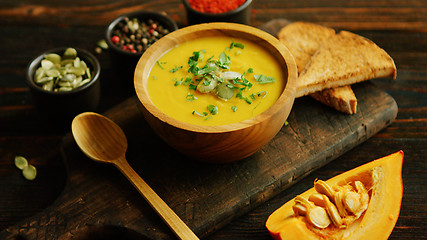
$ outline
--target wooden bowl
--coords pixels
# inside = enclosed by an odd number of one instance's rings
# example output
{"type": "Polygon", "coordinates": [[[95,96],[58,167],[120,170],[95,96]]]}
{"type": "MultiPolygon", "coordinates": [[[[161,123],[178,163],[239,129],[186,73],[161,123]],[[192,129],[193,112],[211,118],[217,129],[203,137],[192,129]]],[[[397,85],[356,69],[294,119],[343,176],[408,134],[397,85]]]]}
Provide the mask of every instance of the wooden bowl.
{"type": "Polygon", "coordinates": [[[252,155],[273,138],[280,130],[288,117],[294,101],[297,81],[297,71],[295,62],[289,50],[274,37],[263,31],[246,25],[231,23],[206,23],[183,28],[169,34],[159,40],[148,49],[141,57],[136,67],[134,81],[136,93],[142,105],[142,111],[148,123],[163,140],[178,151],[194,159],[207,162],[220,163],[231,162],[243,159],[252,155]],[[196,38],[210,36],[223,36],[223,35],[237,38],[241,38],[251,41],[264,48],[272,54],[282,67],[286,83],[283,91],[279,98],[269,109],[254,117],[237,123],[215,126],[200,126],[179,121],[161,112],[151,101],[147,88],[147,81],[152,67],[161,56],[167,51],[179,44],[196,38]]]}

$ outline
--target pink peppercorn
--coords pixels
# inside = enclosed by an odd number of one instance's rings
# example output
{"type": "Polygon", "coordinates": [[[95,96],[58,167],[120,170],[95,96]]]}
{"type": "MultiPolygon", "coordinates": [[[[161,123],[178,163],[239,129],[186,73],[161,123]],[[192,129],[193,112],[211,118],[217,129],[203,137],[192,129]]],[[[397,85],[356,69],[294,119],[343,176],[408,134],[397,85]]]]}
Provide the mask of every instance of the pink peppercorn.
{"type": "Polygon", "coordinates": [[[116,44],[120,42],[120,38],[119,37],[115,35],[115,37],[114,35],[111,39],[112,42],[116,44]]]}

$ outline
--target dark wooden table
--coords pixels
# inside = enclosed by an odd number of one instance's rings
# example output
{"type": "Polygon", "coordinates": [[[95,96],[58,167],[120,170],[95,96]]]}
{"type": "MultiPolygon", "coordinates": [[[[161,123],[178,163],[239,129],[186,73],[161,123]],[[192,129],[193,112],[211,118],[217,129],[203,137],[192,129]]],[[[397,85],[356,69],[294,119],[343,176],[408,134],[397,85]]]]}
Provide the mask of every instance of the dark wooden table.
{"type": "MultiPolygon", "coordinates": [[[[388,52],[394,59],[398,69],[397,79],[392,82],[382,79],[372,80],[376,86],[390,94],[396,101],[399,108],[397,118],[390,126],[327,165],[319,169],[265,203],[212,234],[208,239],[271,239],[264,226],[267,216],[291,198],[311,187],[315,178],[326,179],[372,160],[400,150],[405,152],[403,171],[404,192],[400,217],[389,239],[426,239],[427,223],[427,180],[427,2],[423,0],[401,1],[361,1],[357,0],[341,1],[312,1],[254,0],[251,25],[259,27],[273,19],[285,18],[291,21],[301,20],[314,22],[335,28],[349,30],[371,39],[388,52]]],[[[7,0],[0,3],[0,50],[2,57],[0,61],[0,232],[49,207],[61,192],[67,179],[65,165],[59,160],[59,150],[65,131],[52,128],[49,122],[40,117],[33,105],[29,91],[25,84],[25,70],[30,60],[43,51],[61,46],[72,46],[86,49],[93,52],[97,42],[104,37],[105,26],[120,14],[141,9],[166,12],[182,27],[186,25],[185,11],[181,1],[164,0],[148,1],[13,1],[7,0]],[[15,155],[25,155],[38,169],[38,176],[34,182],[26,181],[12,163],[15,155]]],[[[102,100],[98,112],[103,112],[130,97],[132,92],[117,89],[109,54],[104,52],[97,56],[102,65],[102,100]]]]}

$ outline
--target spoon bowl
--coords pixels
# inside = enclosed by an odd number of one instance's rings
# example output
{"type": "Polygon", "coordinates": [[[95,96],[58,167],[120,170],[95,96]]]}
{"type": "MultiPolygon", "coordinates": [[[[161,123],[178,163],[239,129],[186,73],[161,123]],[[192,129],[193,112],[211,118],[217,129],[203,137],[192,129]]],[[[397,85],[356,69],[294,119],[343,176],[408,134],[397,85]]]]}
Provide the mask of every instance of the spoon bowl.
{"type": "Polygon", "coordinates": [[[124,156],[128,146],[126,137],[122,129],[111,120],[101,115],[93,113],[87,112],[79,115],[72,121],[72,133],[78,145],[85,154],[90,158],[96,161],[107,162],[112,162],[117,159],[124,156]]]}
{"type": "Polygon", "coordinates": [[[126,137],[121,128],[111,120],[99,114],[91,112],[84,112],[75,117],[72,123],[72,133],[77,144],[84,154],[96,161],[114,164],[129,180],[175,234],[180,239],[196,240],[198,238],[191,230],[173,211],[148,185],[132,168],[128,163],[125,157],[126,151],[128,146],[126,137]]]}

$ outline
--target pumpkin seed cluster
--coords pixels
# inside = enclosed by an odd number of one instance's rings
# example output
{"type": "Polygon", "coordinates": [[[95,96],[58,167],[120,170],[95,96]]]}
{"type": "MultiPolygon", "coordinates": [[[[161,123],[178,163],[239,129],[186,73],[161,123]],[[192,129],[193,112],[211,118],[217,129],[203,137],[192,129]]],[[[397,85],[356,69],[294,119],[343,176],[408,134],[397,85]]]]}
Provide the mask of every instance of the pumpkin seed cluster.
{"type": "Polygon", "coordinates": [[[15,156],[14,162],[16,167],[21,170],[22,170],[22,173],[26,180],[33,180],[36,178],[37,172],[36,168],[33,165],[29,164],[26,158],[22,156],[15,156]]]}
{"type": "Polygon", "coordinates": [[[72,48],[67,48],[61,56],[55,53],[46,54],[43,59],[39,68],[35,71],[34,78],[34,82],[45,90],[50,91],[59,92],[70,91],[91,82],[91,70],[84,61],[79,58],[76,49],[72,48]]]}
{"type": "Polygon", "coordinates": [[[356,220],[360,218],[367,208],[369,203],[369,194],[363,183],[359,181],[355,181],[343,186],[334,186],[334,189],[321,179],[314,182],[314,187],[317,192],[313,194],[307,199],[298,196],[294,199],[295,203],[293,209],[295,214],[301,216],[305,216],[308,222],[317,228],[323,229],[332,224],[336,227],[341,228],[345,228],[356,220]]]}

